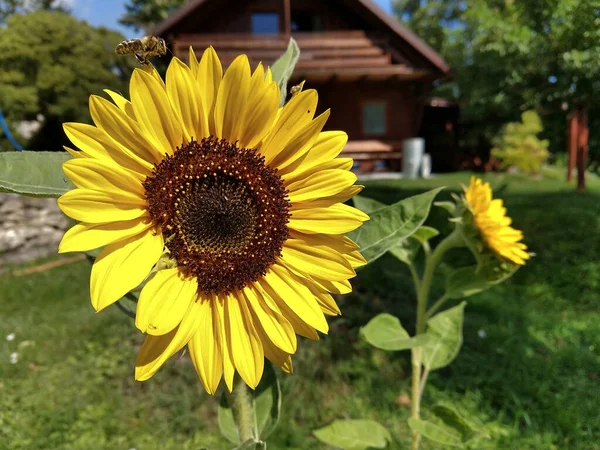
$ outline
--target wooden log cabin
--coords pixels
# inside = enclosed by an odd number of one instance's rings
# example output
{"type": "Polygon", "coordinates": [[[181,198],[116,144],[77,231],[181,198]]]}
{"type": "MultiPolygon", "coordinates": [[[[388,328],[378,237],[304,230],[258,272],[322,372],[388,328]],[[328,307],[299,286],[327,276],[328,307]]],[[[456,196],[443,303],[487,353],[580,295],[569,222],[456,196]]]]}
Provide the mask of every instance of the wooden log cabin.
{"type": "Polygon", "coordinates": [[[449,76],[450,68],[438,54],[394,18],[388,15],[370,0],[191,0],[155,28],[154,33],[166,39],[174,55],[187,61],[189,46],[193,46],[199,56],[208,45],[214,46],[225,66],[241,53],[247,53],[253,66],[260,61],[270,65],[285,49],[290,36],[295,38],[302,52],[291,84],[306,80],[305,88],[316,88],[319,93],[319,112],[331,107],[332,113],[326,129],[344,129],[350,137],[343,156],[354,157],[356,172],[399,170],[403,140],[418,135],[426,99],[434,82],[449,76]]]}

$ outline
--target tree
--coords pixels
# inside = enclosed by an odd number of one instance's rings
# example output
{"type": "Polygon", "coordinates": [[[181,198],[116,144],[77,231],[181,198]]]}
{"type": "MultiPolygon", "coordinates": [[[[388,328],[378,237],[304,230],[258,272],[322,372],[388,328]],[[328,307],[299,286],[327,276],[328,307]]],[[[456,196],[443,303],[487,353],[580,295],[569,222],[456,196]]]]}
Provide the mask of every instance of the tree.
{"type": "Polygon", "coordinates": [[[95,28],[62,12],[38,11],[24,15],[18,14],[9,17],[6,27],[0,28],[0,105],[10,122],[34,119],[39,113],[45,117],[41,130],[29,145],[30,149],[58,150],[66,143],[61,124],[66,121],[90,122],[88,102],[90,94],[103,94],[104,87],[126,93],[128,80],[135,63],[132,59],[115,56],[114,48],[124,38],[119,33],[102,28],[95,28]]]}
{"type": "Polygon", "coordinates": [[[38,10],[59,11],[68,12],[68,4],[63,0],[0,0],[0,23],[5,23],[6,19],[10,16],[17,13],[25,13],[38,10]]]}
{"type": "MultiPolygon", "coordinates": [[[[459,101],[465,121],[474,129],[491,138],[505,122],[516,119],[521,112],[532,108],[540,112],[545,123],[545,136],[549,138],[553,152],[565,150],[566,110],[582,102],[597,113],[589,113],[595,124],[590,123],[591,130],[600,128],[600,76],[600,0],[444,0],[405,0],[397,3],[399,18],[421,33],[425,39],[439,50],[453,68],[454,80],[441,88],[437,93],[459,101]]],[[[600,157],[600,143],[597,136],[591,136],[590,151],[600,157]]]]}
{"type": "Polygon", "coordinates": [[[143,30],[150,33],[151,28],[166,19],[168,15],[189,0],[129,0],[125,6],[126,12],[120,19],[118,23],[131,27],[136,31],[143,30]]]}

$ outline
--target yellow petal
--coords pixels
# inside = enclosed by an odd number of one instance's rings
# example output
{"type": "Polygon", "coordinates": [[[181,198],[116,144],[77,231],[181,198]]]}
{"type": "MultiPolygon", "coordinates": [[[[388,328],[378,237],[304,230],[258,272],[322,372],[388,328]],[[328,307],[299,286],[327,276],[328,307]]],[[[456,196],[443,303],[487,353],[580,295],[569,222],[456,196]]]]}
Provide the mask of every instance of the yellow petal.
{"type": "Polygon", "coordinates": [[[353,184],[357,179],[354,173],[343,170],[330,169],[318,172],[306,178],[288,185],[289,194],[289,198],[292,203],[300,202],[304,202],[324,197],[332,196],[339,193],[353,184]]]}
{"type": "Polygon", "coordinates": [[[152,226],[152,221],[148,219],[135,219],[127,221],[96,224],[78,223],[67,231],[63,237],[59,246],[59,253],[71,252],[75,251],[82,252],[106,246],[107,245],[139,234],[152,226]]]}
{"type": "Polygon", "coordinates": [[[314,166],[309,166],[307,169],[304,163],[304,157],[296,163],[282,171],[281,175],[284,180],[284,185],[286,186],[294,182],[299,181],[311,175],[320,171],[333,169],[350,171],[354,162],[352,158],[336,158],[314,166]],[[288,173],[288,169],[293,167],[293,170],[288,173]]]}
{"type": "Polygon", "coordinates": [[[260,151],[265,157],[267,164],[271,164],[275,157],[281,153],[295,136],[307,127],[310,123],[314,116],[318,100],[318,96],[315,90],[308,90],[302,92],[291,99],[283,108],[272,130],[261,146],[260,151]]]}
{"type": "Polygon", "coordinates": [[[75,158],[85,158],[90,156],[85,153],[65,146],[63,146],[64,150],[68,152],[70,154],[75,158]]]}
{"type": "Polygon", "coordinates": [[[82,151],[89,156],[98,159],[103,159],[114,162],[119,166],[127,168],[135,172],[138,178],[142,181],[152,173],[153,164],[130,151],[120,146],[102,130],[96,127],[90,125],[75,123],[64,123],[63,128],[68,138],[82,151]]]}
{"type": "Polygon", "coordinates": [[[256,147],[270,129],[272,125],[278,110],[280,97],[279,89],[276,83],[266,84],[264,80],[264,70],[261,63],[252,75],[249,96],[245,106],[244,117],[240,129],[238,147],[252,148],[256,147]]]}
{"type": "Polygon", "coordinates": [[[259,281],[262,288],[277,304],[280,308],[283,303],[297,314],[306,324],[326,334],[328,331],[328,325],[313,295],[307,287],[302,283],[301,279],[279,264],[273,264],[269,269],[264,277],[259,281]]]}
{"type": "Polygon", "coordinates": [[[297,167],[302,166],[303,157],[312,146],[318,137],[330,115],[330,109],[326,111],[313,120],[306,126],[297,132],[279,154],[274,157],[270,164],[276,167],[283,174],[293,171],[297,167]]]}
{"type": "Polygon", "coordinates": [[[207,299],[200,299],[200,313],[198,319],[198,326],[197,330],[188,344],[191,359],[205,389],[211,395],[215,395],[223,373],[223,364],[218,342],[219,337],[216,333],[216,328],[213,322],[213,303],[207,299]]]}
{"type": "Polygon", "coordinates": [[[254,389],[258,384],[262,376],[264,365],[264,352],[259,338],[252,322],[252,317],[249,312],[246,305],[245,300],[241,295],[230,294],[226,297],[225,304],[225,322],[227,341],[232,358],[236,369],[247,385],[254,389]]]}
{"type": "Polygon", "coordinates": [[[275,291],[263,280],[259,280],[255,285],[270,308],[281,313],[284,317],[292,326],[295,333],[313,340],[319,340],[319,336],[314,328],[310,326],[300,317],[298,313],[285,303],[275,291]]]}
{"type": "Polygon", "coordinates": [[[78,221],[92,223],[105,223],[135,219],[147,215],[147,211],[143,200],[136,195],[123,192],[101,192],[88,189],[75,189],[66,193],[59,198],[57,202],[61,210],[68,216],[78,221]]]}
{"type": "Polygon", "coordinates": [[[104,89],[104,92],[108,94],[116,105],[120,109],[132,119],[135,120],[135,114],[131,102],[116,92],[108,89],[104,89]]]}
{"type": "MultiPolygon", "coordinates": [[[[160,161],[164,152],[151,140],[146,138],[151,136],[135,121],[114,105],[107,100],[98,96],[90,96],[90,112],[93,120],[97,127],[105,132],[119,145],[121,149],[126,149],[135,154],[138,158],[151,163],[155,163],[160,161]]],[[[133,105],[136,117],[141,118],[134,103],[133,105]]],[[[147,74],[146,77],[151,78],[147,74]]]]}
{"type": "Polygon", "coordinates": [[[131,77],[130,88],[131,100],[140,128],[158,150],[159,161],[165,153],[172,154],[175,149],[187,141],[183,130],[170,104],[165,90],[155,78],[141,70],[136,69],[131,77]]]}
{"type": "Polygon", "coordinates": [[[313,208],[328,207],[336,204],[345,202],[361,192],[364,186],[358,185],[352,185],[336,194],[329,196],[319,198],[310,200],[293,203],[290,207],[290,210],[312,209],[313,208]]]}
{"type": "Polygon", "coordinates": [[[204,113],[204,117],[209,117],[210,134],[216,134],[215,128],[214,111],[217,95],[223,76],[223,71],[221,63],[213,47],[211,46],[205,50],[199,63],[196,75],[200,88],[200,94],[204,113]]]}
{"type": "Polygon", "coordinates": [[[198,85],[190,68],[177,58],[173,58],[167,70],[166,79],[166,90],[171,106],[182,122],[183,127],[186,134],[185,137],[189,142],[191,139],[200,140],[209,135],[208,122],[208,117],[203,115],[203,110],[200,103],[200,90],[198,85]]]}
{"type": "Polygon", "coordinates": [[[202,311],[199,302],[192,302],[178,327],[166,334],[161,336],[153,336],[147,335],[136,359],[135,375],[135,379],[139,381],[145,381],[152,377],[164,363],[169,358],[184,347],[192,339],[200,324],[200,315],[202,311]]]}
{"type": "Polygon", "coordinates": [[[110,163],[103,160],[93,160],[90,158],[79,158],[63,162],[63,171],[74,184],[79,188],[89,189],[107,192],[111,192],[127,193],[139,197],[142,204],[145,197],[145,191],[141,181],[136,176],[133,172],[110,163]]]}
{"type": "Polygon", "coordinates": [[[297,340],[292,326],[283,316],[279,311],[269,308],[261,293],[251,286],[247,286],[243,291],[251,311],[255,318],[254,323],[259,323],[271,341],[278,347],[285,352],[291,354],[295,353],[297,346],[297,340]]]}
{"type": "Polygon", "coordinates": [[[259,324],[257,324],[256,329],[258,335],[261,341],[263,348],[265,357],[274,364],[282,369],[286,373],[292,373],[293,368],[291,356],[274,345],[259,324]]]}
{"type": "Polygon", "coordinates": [[[343,234],[358,228],[364,222],[368,220],[369,216],[357,209],[342,203],[339,203],[326,208],[316,208],[292,210],[288,226],[295,230],[306,233],[343,234]]]}
{"type": "Polygon", "coordinates": [[[136,311],[136,327],[141,331],[148,334],[157,336],[166,334],[175,328],[181,321],[191,302],[197,300],[197,282],[193,279],[185,279],[178,268],[159,270],[146,284],[140,294],[136,311]]]}
{"type": "Polygon", "coordinates": [[[161,255],[163,250],[163,237],[152,228],[136,236],[108,245],[104,248],[95,261],[91,273],[90,287],[92,304],[98,312],[118,300],[142,282],[148,275],[150,271],[161,255]]]}
{"type": "Polygon", "coordinates": [[[233,380],[235,372],[235,367],[228,342],[229,338],[226,325],[226,315],[225,308],[226,296],[211,296],[210,300],[213,304],[212,312],[213,314],[213,322],[215,326],[215,334],[217,337],[217,341],[222,358],[223,366],[223,376],[227,389],[231,392],[233,388],[233,380]]]}
{"type": "Polygon", "coordinates": [[[226,71],[218,91],[214,111],[215,129],[217,137],[226,139],[230,142],[237,142],[240,138],[241,125],[244,118],[244,110],[250,90],[250,66],[246,55],[239,55],[232,63],[226,71]]]}
{"type": "Polygon", "coordinates": [[[282,257],[283,261],[296,271],[313,276],[317,276],[334,281],[341,281],[355,276],[355,272],[351,266],[343,257],[339,252],[326,245],[310,245],[313,243],[305,239],[289,239],[285,242],[282,252],[282,257]]]}
{"type": "Polygon", "coordinates": [[[192,46],[189,47],[188,60],[188,64],[192,73],[194,77],[194,79],[197,75],[197,74],[199,67],[198,61],[194,50],[192,46]]]}
{"type": "Polygon", "coordinates": [[[321,132],[310,150],[308,151],[303,159],[303,170],[322,164],[335,158],[340,154],[347,143],[348,137],[346,133],[342,131],[327,131],[325,132],[321,132]]]}

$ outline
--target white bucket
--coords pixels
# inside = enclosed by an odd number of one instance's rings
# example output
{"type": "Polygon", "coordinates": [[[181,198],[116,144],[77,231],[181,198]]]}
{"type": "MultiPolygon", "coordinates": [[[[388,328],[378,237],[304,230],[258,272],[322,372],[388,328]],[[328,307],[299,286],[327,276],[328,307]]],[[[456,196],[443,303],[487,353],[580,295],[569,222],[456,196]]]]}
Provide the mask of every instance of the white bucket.
{"type": "Polygon", "coordinates": [[[421,164],[421,168],[420,172],[422,178],[429,178],[431,175],[431,166],[432,164],[431,159],[431,155],[427,153],[424,153],[422,157],[421,164]]]}
{"type": "Polygon", "coordinates": [[[425,143],[423,138],[412,138],[406,140],[403,142],[402,165],[402,169],[403,177],[408,178],[417,178],[418,176],[424,152],[425,143]]]}

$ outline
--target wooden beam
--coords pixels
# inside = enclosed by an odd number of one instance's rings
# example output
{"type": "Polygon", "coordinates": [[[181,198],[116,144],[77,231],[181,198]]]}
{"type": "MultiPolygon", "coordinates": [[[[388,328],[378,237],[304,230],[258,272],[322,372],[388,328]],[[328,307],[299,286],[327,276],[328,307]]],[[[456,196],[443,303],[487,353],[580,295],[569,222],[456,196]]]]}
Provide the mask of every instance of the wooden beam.
{"type": "Polygon", "coordinates": [[[289,40],[291,36],[291,9],[290,0],[283,0],[284,4],[284,35],[287,41],[288,40],[289,40]]]}

